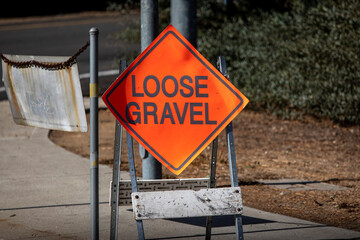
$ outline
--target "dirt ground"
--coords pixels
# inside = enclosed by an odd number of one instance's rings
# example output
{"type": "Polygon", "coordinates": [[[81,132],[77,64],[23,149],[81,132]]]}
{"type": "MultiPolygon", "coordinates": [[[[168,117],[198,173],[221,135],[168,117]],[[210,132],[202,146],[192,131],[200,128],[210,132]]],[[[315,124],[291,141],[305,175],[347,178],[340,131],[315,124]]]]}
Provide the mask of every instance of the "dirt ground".
{"type": "MultiPolygon", "coordinates": [[[[245,109],[233,122],[239,182],[242,190],[243,203],[247,206],[271,212],[277,213],[343,228],[360,231],[360,126],[341,127],[329,121],[320,121],[309,118],[301,121],[284,121],[262,113],[253,112],[245,109]],[[322,191],[318,190],[304,191],[293,191],[274,188],[258,183],[257,180],[276,179],[284,178],[292,178],[323,182],[347,187],[347,190],[337,191],[322,191]]],[[[101,164],[112,164],[115,126],[115,119],[109,110],[101,110],[99,114],[100,128],[100,144],[99,151],[101,164]]],[[[70,151],[89,158],[89,133],[75,133],[52,131],[49,136],[52,141],[70,151]]],[[[208,177],[210,173],[209,168],[211,149],[209,145],[179,177],[184,178],[208,177]]],[[[217,186],[229,186],[230,184],[225,133],[219,135],[219,142],[217,168],[217,186]]],[[[125,134],[123,135],[121,170],[128,170],[125,134]]],[[[141,177],[141,163],[137,149],[138,144],[134,143],[137,173],[141,177]]],[[[163,178],[175,178],[178,177],[163,167],[163,178]]]]}

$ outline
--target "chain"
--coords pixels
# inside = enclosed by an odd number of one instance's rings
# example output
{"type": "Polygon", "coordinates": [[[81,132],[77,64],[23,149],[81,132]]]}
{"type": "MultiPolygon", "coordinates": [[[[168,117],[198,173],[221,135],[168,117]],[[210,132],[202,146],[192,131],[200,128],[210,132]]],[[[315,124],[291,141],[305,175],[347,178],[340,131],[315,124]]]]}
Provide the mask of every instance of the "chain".
{"type": "Polygon", "coordinates": [[[55,70],[64,69],[70,67],[74,64],[76,63],[76,59],[90,44],[88,40],[85,45],[78,49],[78,51],[72,56],[67,60],[63,62],[52,63],[50,62],[40,62],[35,60],[27,61],[14,61],[10,60],[0,53],[0,58],[5,62],[17,68],[25,68],[33,66],[39,67],[45,69],[51,70],[55,70]]]}

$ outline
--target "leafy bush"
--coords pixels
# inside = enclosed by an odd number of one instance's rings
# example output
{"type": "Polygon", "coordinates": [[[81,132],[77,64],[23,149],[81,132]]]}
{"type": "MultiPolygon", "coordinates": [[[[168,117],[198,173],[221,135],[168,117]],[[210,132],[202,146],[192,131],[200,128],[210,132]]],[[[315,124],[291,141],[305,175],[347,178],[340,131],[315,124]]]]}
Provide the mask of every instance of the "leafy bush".
{"type": "Polygon", "coordinates": [[[198,49],[209,59],[214,59],[219,55],[223,55],[227,58],[229,74],[233,82],[250,100],[249,108],[265,110],[285,118],[297,118],[307,114],[322,118],[329,118],[337,122],[360,124],[360,64],[359,60],[360,52],[360,18],[358,12],[360,8],[360,2],[353,0],[346,1],[320,1],[312,5],[299,1],[288,2],[282,11],[265,10],[260,9],[241,11],[240,6],[231,6],[238,9],[237,15],[230,16],[224,7],[218,6],[214,3],[201,4],[198,14],[199,28],[198,49]]]}

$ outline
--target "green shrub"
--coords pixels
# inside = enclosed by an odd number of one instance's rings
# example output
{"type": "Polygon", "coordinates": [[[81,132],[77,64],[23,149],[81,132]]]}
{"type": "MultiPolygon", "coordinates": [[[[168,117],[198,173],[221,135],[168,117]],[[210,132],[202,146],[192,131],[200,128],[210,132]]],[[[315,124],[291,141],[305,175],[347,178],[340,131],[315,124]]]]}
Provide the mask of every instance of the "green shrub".
{"type": "Polygon", "coordinates": [[[353,0],[345,1],[321,1],[310,6],[296,1],[288,2],[286,11],[270,11],[262,10],[250,11],[232,16],[228,16],[224,8],[208,5],[199,8],[199,27],[198,50],[209,59],[214,59],[219,55],[226,55],[229,74],[233,82],[250,100],[249,108],[260,110],[264,110],[285,118],[297,118],[306,114],[321,118],[329,118],[337,122],[356,124],[360,124],[360,64],[359,60],[360,52],[360,17],[358,13],[360,6],[360,2],[353,0]],[[218,10],[209,12],[209,8],[218,10]]]}

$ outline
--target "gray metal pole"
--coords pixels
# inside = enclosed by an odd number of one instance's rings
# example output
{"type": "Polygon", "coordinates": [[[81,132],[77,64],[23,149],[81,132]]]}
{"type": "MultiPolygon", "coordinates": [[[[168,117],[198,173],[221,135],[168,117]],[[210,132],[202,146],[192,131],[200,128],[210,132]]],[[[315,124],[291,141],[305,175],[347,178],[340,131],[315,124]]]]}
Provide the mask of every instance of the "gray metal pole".
{"type": "MultiPolygon", "coordinates": [[[[141,34],[141,51],[144,51],[157,36],[158,34],[158,0],[141,0],[141,34]]],[[[143,179],[147,180],[152,179],[162,179],[162,167],[161,163],[154,158],[143,146],[139,145],[139,152],[142,159],[143,167],[142,166],[143,179]]]]}
{"type": "Polygon", "coordinates": [[[141,51],[144,51],[158,35],[158,1],[156,0],[141,0],[141,17],[140,15],[141,21],[141,51]]]}
{"type": "Polygon", "coordinates": [[[98,38],[99,30],[96,28],[91,28],[89,32],[90,36],[90,197],[91,219],[91,239],[95,240],[99,239],[99,180],[98,141],[98,38]]]}
{"type": "Polygon", "coordinates": [[[197,40],[196,7],[197,0],[171,0],[171,24],[190,42],[196,49],[197,43],[196,45],[197,40]]]}

